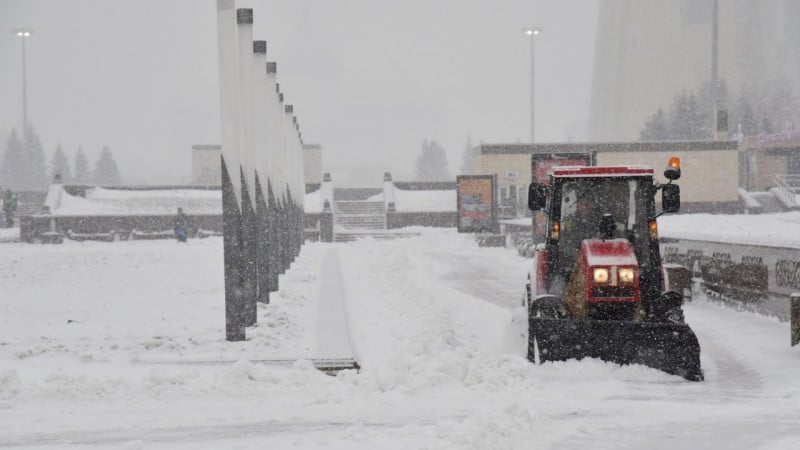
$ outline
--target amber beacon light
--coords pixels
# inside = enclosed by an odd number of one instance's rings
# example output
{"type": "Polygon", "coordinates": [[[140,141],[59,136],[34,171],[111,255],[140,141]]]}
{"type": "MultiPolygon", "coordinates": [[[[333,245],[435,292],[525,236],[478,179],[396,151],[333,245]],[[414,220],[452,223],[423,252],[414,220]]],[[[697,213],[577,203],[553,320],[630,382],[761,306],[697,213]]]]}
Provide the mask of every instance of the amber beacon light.
{"type": "Polygon", "coordinates": [[[681,174],[681,165],[679,157],[671,157],[669,161],[668,165],[664,172],[665,177],[670,180],[676,180],[680,178],[681,174]]]}

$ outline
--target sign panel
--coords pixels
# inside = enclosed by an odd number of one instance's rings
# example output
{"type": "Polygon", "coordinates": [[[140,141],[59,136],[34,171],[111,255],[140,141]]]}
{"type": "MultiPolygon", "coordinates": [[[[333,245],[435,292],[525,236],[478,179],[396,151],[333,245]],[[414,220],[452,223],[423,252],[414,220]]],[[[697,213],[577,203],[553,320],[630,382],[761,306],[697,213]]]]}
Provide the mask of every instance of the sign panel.
{"type": "Polygon", "coordinates": [[[491,175],[468,175],[464,176],[457,176],[457,226],[459,232],[494,232],[497,228],[496,224],[494,206],[495,178],[491,175]]]}

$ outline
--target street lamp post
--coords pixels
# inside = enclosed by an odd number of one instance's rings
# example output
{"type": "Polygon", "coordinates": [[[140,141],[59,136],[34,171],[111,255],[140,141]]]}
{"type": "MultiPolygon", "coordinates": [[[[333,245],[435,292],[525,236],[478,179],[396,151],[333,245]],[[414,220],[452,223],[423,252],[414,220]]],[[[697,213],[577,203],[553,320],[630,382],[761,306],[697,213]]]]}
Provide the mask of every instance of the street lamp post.
{"type": "Polygon", "coordinates": [[[23,102],[23,129],[27,128],[28,122],[27,99],[27,91],[26,68],[26,40],[33,34],[33,30],[26,28],[22,28],[20,29],[15,29],[14,34],[21,38],[22,46],[22,56],[23,102]]]}
{"type": "Polygon", "coordinates": [[[542,28],[537,26],[532,26],[525,29],[524,33],[530,37],[530,141],[532,145],[535,141],[535,85],[534,58],[535,36],[542,32],[542,28]]]}

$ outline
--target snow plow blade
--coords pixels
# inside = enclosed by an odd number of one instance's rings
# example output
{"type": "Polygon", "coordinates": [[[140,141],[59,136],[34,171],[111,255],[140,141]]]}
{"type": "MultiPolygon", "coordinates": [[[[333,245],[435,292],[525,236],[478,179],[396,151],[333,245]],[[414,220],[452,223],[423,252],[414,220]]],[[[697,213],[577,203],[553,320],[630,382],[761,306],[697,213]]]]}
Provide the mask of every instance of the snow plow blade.
{"type": "Polygon", "coordinates": [[[700,347],[696,336],[689,326],[684,324],[562,319],[529,318],[529,360],[536,361],[532,349],[538,344],[540,362],[551,361],[561,361],[572,359],[595,358],[624,365],[631,364],[640,364],[682,377],[691,381],[703,381],[703,374],[700,363],[700,347]]]}

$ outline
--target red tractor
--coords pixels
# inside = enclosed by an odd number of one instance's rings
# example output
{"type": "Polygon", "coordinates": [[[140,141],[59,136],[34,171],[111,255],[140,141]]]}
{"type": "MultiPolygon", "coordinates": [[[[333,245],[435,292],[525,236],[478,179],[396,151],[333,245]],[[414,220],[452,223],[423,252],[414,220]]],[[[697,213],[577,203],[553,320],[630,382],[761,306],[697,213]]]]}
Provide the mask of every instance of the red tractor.
{"type": "Polygon", "coordinates": [[[549,185],[530,184],[528,199],[531,211],[543,211],[548,215],[547,234],[535,252],[533,266],[525,297],[529,319],[528,358],[532,361],[555,361],[591,357],[623,364],[642,364],[695,381],[703,380],[698,339],[684,320],[682,308],[683,294],[667,288],[665,281],[668,277],[660,254],[655,196],[661,190],[661,214],[678,212],[680,205],[680,189],[672,181],[680,178],[680,160],[673,157],[663,175],[670,181],[666,184],[655,183],[653,168],[638,166],[561,166],[551,168],[549,185]]]}

